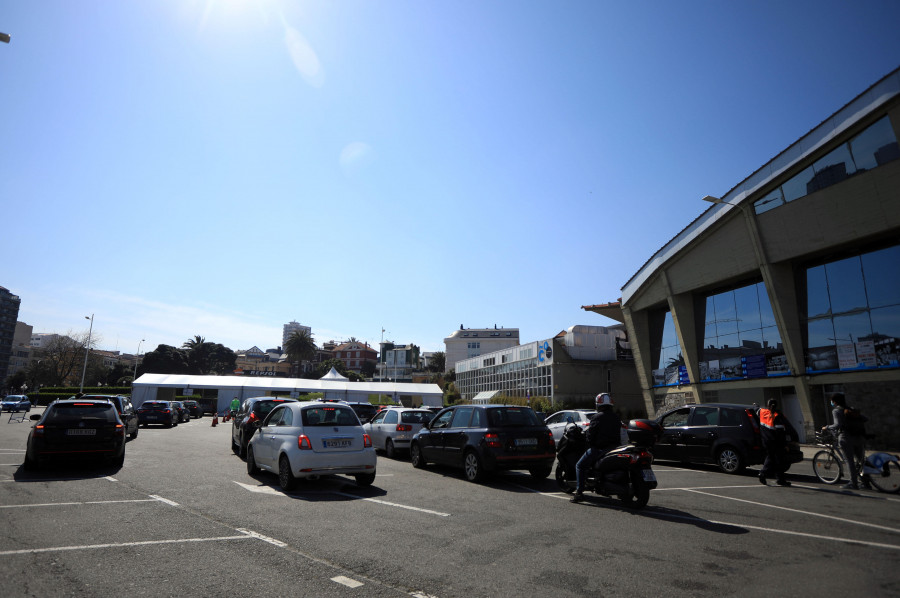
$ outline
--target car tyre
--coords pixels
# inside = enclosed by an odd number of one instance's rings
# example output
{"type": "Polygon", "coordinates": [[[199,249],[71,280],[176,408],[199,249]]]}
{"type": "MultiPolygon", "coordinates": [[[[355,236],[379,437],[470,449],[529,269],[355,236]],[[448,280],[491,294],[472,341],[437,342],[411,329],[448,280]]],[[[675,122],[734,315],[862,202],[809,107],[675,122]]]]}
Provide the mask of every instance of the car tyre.
{"type": "Polygon", "coordinates": [[[139,430],[139,426],[135,425],[134,431],[129,435],[130,439],[133,440],[137,438],[139,430]]]}
{"type": "Polygon", "coordinates": [[[550,476],[553,470],[551,465],[548,467],[534,468],[529,470],[530,475],[537,480],[541,480],[545,479],[550,476]]]}
{"type": "Polygon", "coordinates": [[[289,460],[286,455],[281,455],[279,462],[279,485],[283,491],[290,491],[296,486],[296,479],[292,473],[289,460]]]}
{"type": "Polygon", "coordinates": [[[259,467],[256,464],[253,450],[252,446],[248,448],[247,453],[247,457],[246,462],[248,475],[257,475],[260,471],[259,467]]]}
{"type": "Polygon", "coordinates": [[[372,485],[376,476],[376,472],[360,474],[355,474],[355,478],[357,485],[363,487],[367,487],[372,485]]]}
{"type": "Polygon", "coordinates": [[[473,482],[480,482],[484,477],[484,471],[482,461],[478,454],[474,450],[470,450],[465,453],[463,463],[465,476],[468,481],[473,482]]]}
{"type": "Polygon", "coordinates": [[[724,473],[733,474],[740,473],[745,467],[744,461],[740,454],[734,447],[728,446],[724,446],[719,449],[716,455],[716,464],[724,473]]]}
{"type": "Polygon", "coordinates": [[[385,453],[386,457],[392,459],[396,458],[396,450],[392,439],[388,438],[385,445],[385,453]]]}
{"type": "Polygon", "coordinates": [[[411,463],[415,468],[424,469],[427,465],[426,461],[418,443],[412,443],[410,450],[410,457],[411,463]]]}
{"type": "Polygon", "coordinates": [[[231,439],[231,448],[233,452],[234,453],[240,456],[241,450],[239,443],[235,441],[234,436],[232,432],[231,439]]]}
{"type": "Polygon", "coordinates": [[[245,440],[243,431],[240,432],[239,440],[238,453],[240,457],[245,458],[247,453],[247,449],[249,444],[249,439],[245,440]]]}

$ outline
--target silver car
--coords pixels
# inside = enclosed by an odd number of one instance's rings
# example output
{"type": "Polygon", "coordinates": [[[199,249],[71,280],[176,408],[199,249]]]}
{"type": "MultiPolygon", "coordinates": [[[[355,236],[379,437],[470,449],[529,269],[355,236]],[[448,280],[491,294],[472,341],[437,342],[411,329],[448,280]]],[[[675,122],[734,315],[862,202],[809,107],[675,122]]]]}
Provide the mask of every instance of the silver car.
{"type": "Polygon", "coordinates": [[[383,449],[388,458],[395,458],[398,450],[409,451],[411,441],[414,435],[427,423],[434,417],[435,413],[427,409],[401,408],[390,407],[379,412],[367,423],[363,427],[371,437],[375,449],[383,449]]]}
{"type": "Polygon", "coordinates": [[[545,423],[551,431],[555,442],[559,443],[568,423],[573,423],[582,426],[583,431],[586,431],[590,418],[597,411],[590,409],[576,409],[570,410],[559,411],[549,416],[545,419],[545,423]]]}
{"type": "Polygon", "coordinates": [[[365,432],[352,408],[342,403],[304,402],[288,402],[275,407],[266,418],[256,434],[250,440],[247,449],[247,472],[252,475],[264,470],[278,474],[280,487],[287,492],[294,487],[298,478],[315,479],[323,475],[336,474],[352,475],[359,486],[370,486],[376,477],[376,456],[370,436],[365,432]]]}

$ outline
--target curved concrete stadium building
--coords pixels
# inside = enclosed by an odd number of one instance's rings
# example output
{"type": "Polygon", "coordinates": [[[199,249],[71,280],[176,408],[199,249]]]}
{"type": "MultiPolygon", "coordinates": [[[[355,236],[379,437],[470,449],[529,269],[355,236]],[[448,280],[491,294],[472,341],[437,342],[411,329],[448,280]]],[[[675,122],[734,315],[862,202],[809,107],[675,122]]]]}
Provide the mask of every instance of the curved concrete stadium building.
{"type": "Polygon", "coordinates": [[[704,197],[713,205],[653,255],[623,287],[620,302],[583,308],[625,322],[648,414],[682,403],[726,402],[763,405],[774,397],[806,437],[830,420],[828,397],[840,391],[869,417],[868,431],[876,435],[875,444],[896,449],[900,440],[900,221],[900,68],[883,78],[721,197],[704,197]]]}

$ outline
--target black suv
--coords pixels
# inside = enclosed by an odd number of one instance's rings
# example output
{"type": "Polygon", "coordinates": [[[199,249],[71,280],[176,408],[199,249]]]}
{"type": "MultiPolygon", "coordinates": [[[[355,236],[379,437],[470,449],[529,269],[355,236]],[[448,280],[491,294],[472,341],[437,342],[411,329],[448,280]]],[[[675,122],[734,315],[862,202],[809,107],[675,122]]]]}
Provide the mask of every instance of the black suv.
{"type": "Polygon", "coordinates": [[[122,467],[125,456],[125,428],[113,403],[106,398],[89,399],[82,397],[77,399],[59,400],[53,402],[40,414],[34,414],[29,418],[36,422],[29,434],[24,464],[24,469],[37,469],[50,459],[78,463],[87,458],[103,459],[115,467],[122,467]]]}
{"type": "MultiPolygon", "coordinates": [[[[762,442],[756,411],[752,406],[736,404],[707,403],[687,405],[670,410],[657,417],[656,421],[664,427],[664,434],[651,451],[656,459],[696,463],[715,464],[724,473],[739,473],[749,465],[760,465],[765,459],[765,451],[762,442]]],[[[804,458],[798,442],[789,442],[789,463],[800,462],[804,458]]]]}
{"type": "Polygon", "coordinates": [[[528,470],[535,479],[543,479],[550,475],[556,455],[552,432],[530,407],[494,405],[463,405],[446,408],[440,412],[413,437],[410,447],[411,460],[413,467],[422,468],[430,462],[462,468],[467,480],[475,482],[482,480],[487,473],[500,470],[528,470]]]}
{"type": "Polygon", "coordinates": [[[197,401],[193,400],[185,400],[181,402],[188,411],[191,417],[201,418],[203,414],[202,408],[197,401]]]}
{"type": "Polygon", "coordinates": [[[240,456],[245,458],[248,444],[253,435],[260,426],[268,414],[277,406],[287,402],[299,402],[295,399],[283,397],[255,397],[245,399],[232,420],[232,450],[240,456]]]}
{"type": "Polygon", "coordinates": [[[114,404],[121,420],[130,439],[134,439],[138,436],[139,424],[138,416],[128,396],[120,395],[83,395],[80,399],[87,400],[108,400],[114,404]]]}

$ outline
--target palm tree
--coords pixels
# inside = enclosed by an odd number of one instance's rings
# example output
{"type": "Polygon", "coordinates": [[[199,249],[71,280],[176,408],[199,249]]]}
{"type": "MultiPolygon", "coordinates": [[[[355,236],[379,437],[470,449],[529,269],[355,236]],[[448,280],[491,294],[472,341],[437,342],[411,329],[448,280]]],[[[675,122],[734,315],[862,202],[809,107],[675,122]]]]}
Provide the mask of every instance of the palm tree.
{"type": "Polygon", "coordinates": [[[308,361],[316,356],[317,348],[311,335],[307,330],[295,330],[288,338],[285,343],[284,349],[291,363],[296,362],[298,365],[304,361],[308,361]]]}
{"type": "Polygon", "coordinates": [[[195,335],[193,338],[183,343],[182,348],[192,350],[199,348],[205,342],[205,338],[199,335],[195,335]]]}

